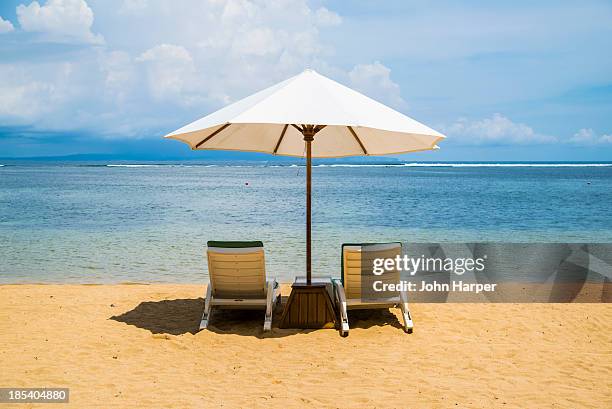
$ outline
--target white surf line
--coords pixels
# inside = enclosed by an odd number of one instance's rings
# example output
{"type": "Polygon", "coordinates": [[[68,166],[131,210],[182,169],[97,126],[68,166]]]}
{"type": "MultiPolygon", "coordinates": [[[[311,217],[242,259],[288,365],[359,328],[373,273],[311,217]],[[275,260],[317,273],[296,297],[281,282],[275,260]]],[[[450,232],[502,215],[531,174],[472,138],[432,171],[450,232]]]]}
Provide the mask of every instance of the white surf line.
{"type": "Polygon", "coordinates": [[[591,163],[585,164],[571,163],[406,163],[401,166],[408,167],[612,167],[612,163],[591,163]]]}

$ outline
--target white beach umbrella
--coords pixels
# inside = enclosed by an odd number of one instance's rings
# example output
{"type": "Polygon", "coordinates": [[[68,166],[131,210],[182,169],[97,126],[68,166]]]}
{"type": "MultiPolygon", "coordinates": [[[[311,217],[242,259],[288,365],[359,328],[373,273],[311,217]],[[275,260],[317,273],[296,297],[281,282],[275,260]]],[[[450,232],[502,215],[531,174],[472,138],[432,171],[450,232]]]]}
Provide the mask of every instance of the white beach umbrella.
{"type": "Polygon", "coordinates": [[[185,142],[194,150],[232,150],[261,152],[277,155],[306,157],[307,198],[306,202],[307,282],[311,282],[311,157],[322,158],[353,156],[396,154],[436,149],[438,142],[444,138],[442,134],[380,103],[311,70],[304,72],[234,103],[189,124],[165,136],[185,142]]]}

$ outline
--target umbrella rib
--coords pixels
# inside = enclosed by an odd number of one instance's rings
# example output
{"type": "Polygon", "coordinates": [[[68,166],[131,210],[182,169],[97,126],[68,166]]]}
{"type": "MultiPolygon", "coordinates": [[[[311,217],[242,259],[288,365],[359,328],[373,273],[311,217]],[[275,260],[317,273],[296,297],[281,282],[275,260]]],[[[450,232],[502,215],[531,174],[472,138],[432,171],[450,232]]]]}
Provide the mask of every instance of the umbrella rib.
{"type": "Polygon", "coordinates": [[[303,129],[294,124],[290,124],[301,133],[303,132],[303,129]]]}
{"type": "Polygon", "coordinates": [[[358,136],[351,126],[347,126],[347,127],[360,146],[363,151],[364,155],[368,155],[368,153],[359,137],[358,136]]]}
{"type": "Polygon", "coordinates": [[[279,138],[273,152],[273,154],[276,154],[283,139],[285,135],[287,129],[289,125],[287,124],[285,124],[283,128],[279,138]]]}
{"type": "Polygon", "coordinates": [[[229,126],[231,125],[230,123],[226,123],[220,128],[215,131],[210,135],[205,138],[197,144],[195,145],[194,149],[196,149],[200,147],[203,144],[221,132],[229,126]]]}

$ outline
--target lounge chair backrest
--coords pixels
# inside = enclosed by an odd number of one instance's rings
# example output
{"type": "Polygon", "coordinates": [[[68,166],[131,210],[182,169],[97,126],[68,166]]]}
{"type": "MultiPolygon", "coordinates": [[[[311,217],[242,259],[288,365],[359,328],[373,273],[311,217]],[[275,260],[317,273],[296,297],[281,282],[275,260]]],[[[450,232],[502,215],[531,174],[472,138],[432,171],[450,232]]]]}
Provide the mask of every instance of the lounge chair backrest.
{"type": "MultiPolygon", "coordinates": [[[[372,272],[372,263],[375,258],[394,258],[402,253],[402,245],[399,243],[374,243],[342,244],[342,281],[347,299],[358,299],[377,295],[371,288],[374,281],[381,281],[384,283],[398,283],[400,279],[400,272],[396,268],[390,271],[386,271],[381,275],[374,275],[372,272]],[[362,289],[370,290],[363,294],[362,289]],[[362,263],[365,263],[364,268],[362,268],[362,263]]],[[[380,294],[381,297],[389,294],[380,294]]]]}
{"type": "Polygon", "coordinates": [[[264,298],[266,294],[266,280],[265,261],[263,244],[259,241],[251,242],[230,242],[208,241],[207,255],[210,279],[213,295],[220,298],[234,298],[239,299],[264,298]]]}

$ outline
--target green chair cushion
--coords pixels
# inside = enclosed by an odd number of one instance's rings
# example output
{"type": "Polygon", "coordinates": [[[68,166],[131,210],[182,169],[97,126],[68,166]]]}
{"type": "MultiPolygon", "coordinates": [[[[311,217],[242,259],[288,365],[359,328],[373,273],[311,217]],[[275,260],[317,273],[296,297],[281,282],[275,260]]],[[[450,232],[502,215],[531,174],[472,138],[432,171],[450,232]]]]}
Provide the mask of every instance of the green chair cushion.
{"type": "Polygon", "coordinates": [[[208,247],[229,248],[244,248],[259,247],[263,247],[262,241],[208,241],[207,244],[208,247]]]}

